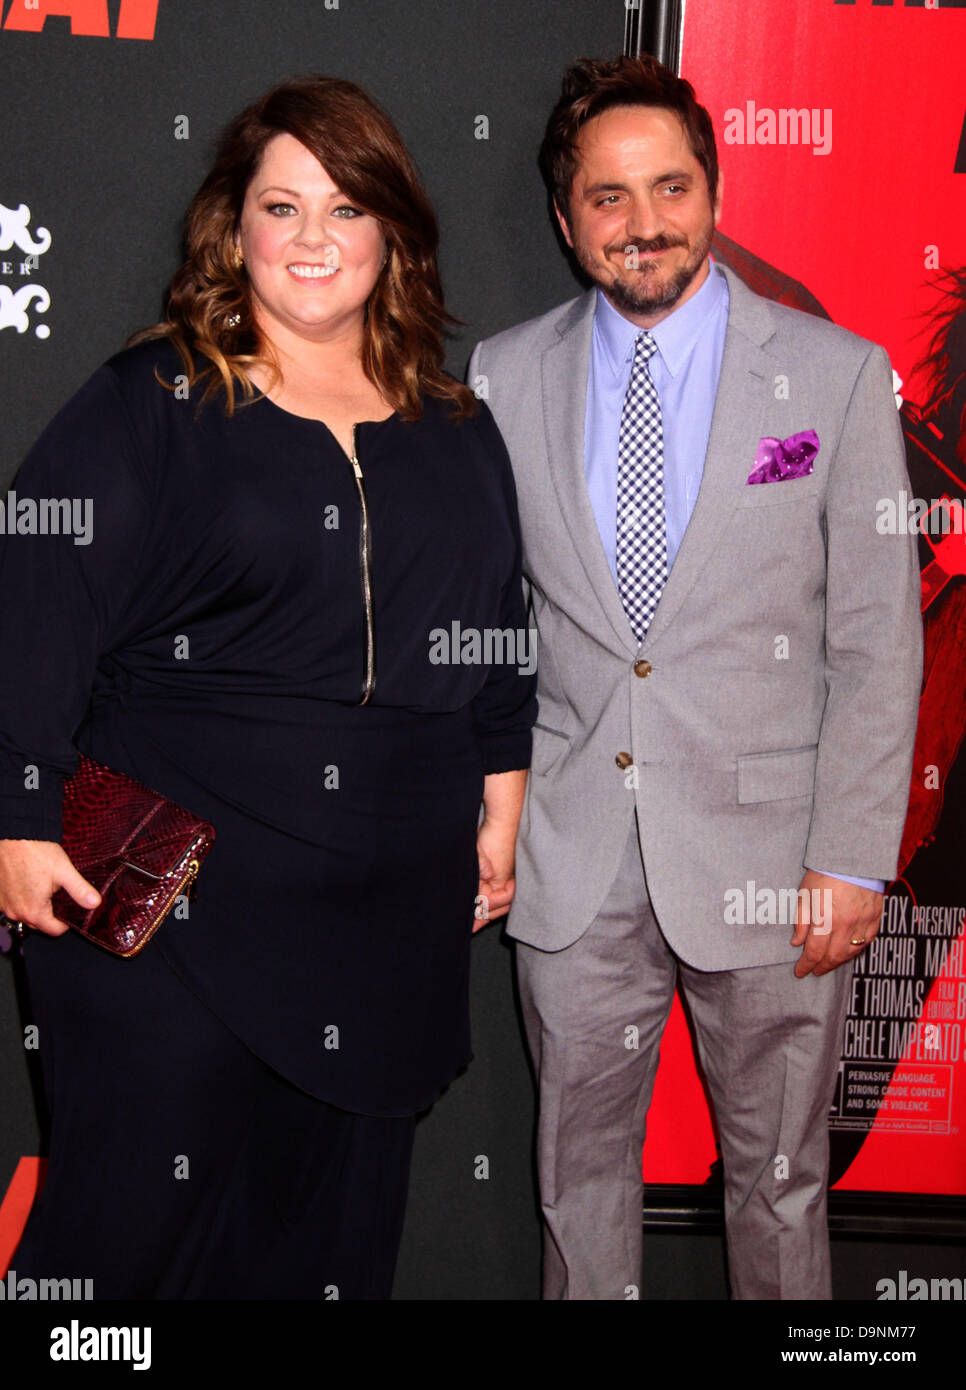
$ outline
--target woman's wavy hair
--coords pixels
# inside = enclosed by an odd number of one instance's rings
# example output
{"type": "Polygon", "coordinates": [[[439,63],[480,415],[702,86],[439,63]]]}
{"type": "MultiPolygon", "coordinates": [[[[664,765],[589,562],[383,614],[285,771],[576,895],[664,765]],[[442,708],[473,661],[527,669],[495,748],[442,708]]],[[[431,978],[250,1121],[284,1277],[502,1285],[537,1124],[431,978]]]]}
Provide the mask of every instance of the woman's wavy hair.
{"type": "Polygon", "coordinates": [[[235,262],[235,247],[245,195],[268,142],[281,132],[291,135],[313,153],[346,198],[379,221],[387,244],[388,257],[366,305],[362,352],[363,371],[406,421],[421,417],[420,391],[453,403],[453,418],[464,419],[479,409],[475,394],[443,371],[445,326],[459,322],[445,311],[437,262],[438,222],[415,167],[392,121],[359,86],[343,80],[311,75],[281,83],[238,115],[223,132],[212,167],[190,205],[186,219],[186,259],[169,284],[163,320],[131,336],[128,345],[165,336],[173,343],[185,364],[189,386],[205,381],[204,402],[224,388],[226,414],[233,414],[238,386],[248,403],[255,393],[244,367],[255,364],[267,367],[277,383],[281,372],[271,345],[256,333],[247,272],[235,262]],[[194,353],[209,362],[199,367],[194,353]]]}

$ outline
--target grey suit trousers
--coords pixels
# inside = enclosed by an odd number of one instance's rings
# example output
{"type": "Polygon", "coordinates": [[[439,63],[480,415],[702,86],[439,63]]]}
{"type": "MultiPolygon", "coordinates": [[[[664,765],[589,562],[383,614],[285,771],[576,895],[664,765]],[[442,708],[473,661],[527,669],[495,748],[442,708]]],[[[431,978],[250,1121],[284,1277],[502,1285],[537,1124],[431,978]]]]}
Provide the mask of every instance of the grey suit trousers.
{"type": "Polygon", "coordinates": [[[739,1299],[830,1299],[831,1289],[827,1220],[828,1112],[833,1095],[847,1009],[852,962],[822,977],[795,978],[792,963],[703,972],[676,958],[662,935],[648,899],[635,821],[617,875],[599,914],[585,933],[565,949],[550,953],[517,941],[517,966],[528,1041],[539,1080],[538,1165],[544,1223],[544,1299],[622,1300],[639,1296],[642,1268],[642,1195],[641,1154],[663,1030],[679,977],[695,1026],[699,1057],[709,1085],[719,1132],[724,1172],[727,1245],[732,1296],[739,1299]]]}

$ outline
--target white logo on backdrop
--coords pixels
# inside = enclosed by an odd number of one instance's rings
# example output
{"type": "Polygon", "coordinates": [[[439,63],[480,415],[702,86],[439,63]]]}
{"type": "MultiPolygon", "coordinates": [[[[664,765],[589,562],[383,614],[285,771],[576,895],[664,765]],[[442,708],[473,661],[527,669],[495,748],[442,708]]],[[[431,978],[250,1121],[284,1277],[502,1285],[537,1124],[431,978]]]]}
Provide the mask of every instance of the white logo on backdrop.
{"type": "MultiPolygon", "coordinates": [[[[52,239],[49,231],[42,227],[37,228],[35,237],[28,226],[31,215],[30,209],[23,203],[13,210],[0,202],[0,275],[27,277],[39,268],[39,257],[49,249],[52,239]],[[5,255],[15,247],[25,254],[25,260],[8,260],[5,255]]],[[[39,313],[45,313],[50,305],[50,296],[45,288],[38,284],[23,284],[16,290],[9,285],[0,283],[0,330],[12,326],[21,335],[30,328],[29,311],[32,306],[39,313]]],[[[36,336],[44,340],[50,333],[49,325],[40,322],[34,329],[36,336]]]]}

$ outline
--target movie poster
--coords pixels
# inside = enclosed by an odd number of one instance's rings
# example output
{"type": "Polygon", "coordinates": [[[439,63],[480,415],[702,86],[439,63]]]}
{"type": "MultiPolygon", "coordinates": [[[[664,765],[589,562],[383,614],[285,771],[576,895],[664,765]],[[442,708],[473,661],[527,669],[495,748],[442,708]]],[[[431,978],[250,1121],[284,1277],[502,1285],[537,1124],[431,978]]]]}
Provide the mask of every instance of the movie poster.
{"type": "MultiPolygon", "coordinates": [[[[751,11],[741,0],[696,0],[685,7],[681,69],[713,116],[724,180],[722,217],[714,253],[761,294],[823,316],[885,347],[893,365],[910,477],[909,494],[883,501],[873,525],[914,530],[919,539],[925,648],[924,681],[908,811],[897,880],[888,888],[879,936],[857,959],[831,1125],[831,1185],[839,1190],[961,1194],[966,1191],[966,972],[963,959],[966,912],[966,533],[966,92],[962,81],[966,38],[966,0],[807,0],[760,0],[751,11]]],[[[719,1175],[714,1134],[679,1000],[665,1035],[644,1155],[648,1183],[717,1183],[719,1175]]]]}

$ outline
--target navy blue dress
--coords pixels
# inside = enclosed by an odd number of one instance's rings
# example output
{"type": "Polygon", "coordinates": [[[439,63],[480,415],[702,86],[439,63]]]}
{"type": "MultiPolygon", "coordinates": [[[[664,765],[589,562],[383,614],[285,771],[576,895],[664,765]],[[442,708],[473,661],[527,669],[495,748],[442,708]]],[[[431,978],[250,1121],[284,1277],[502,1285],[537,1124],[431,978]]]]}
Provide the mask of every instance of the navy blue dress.
{"type": "Polygon", "coordinates": [[[270,1066],[321,1101],[376,1116],[408,1115],[430,1104],[469,1059],[468,966],[478,874],[475,843],[484,774],[528,767],[536,680],[517,665],[431,661],[435,629],[526,629],[515,496],[507,450],[485,404],[474,419],[454,425],[447,404],[425,396],[422,421],[363,422],[356,435],[369,528],[370,610],[363,586],[362,499],[350,461],[324,423],[291,415],[263,396],[226,418],[220,397],[199,409],[200,385],[185,400],[158,384],[154,367],[171,383],[183,369],[170,344],[153,342],[120,352],[96,372],[49,425],[20,468],[0,545],[0,838],[60,839],[60,791],[79,750],[172,798],[215,824],[217,837],[186,920],[170,915],[154,940],[185,984],[270,1066]],[[91,534],[32,534],[30,499],[77,499],[91,534]]]}

